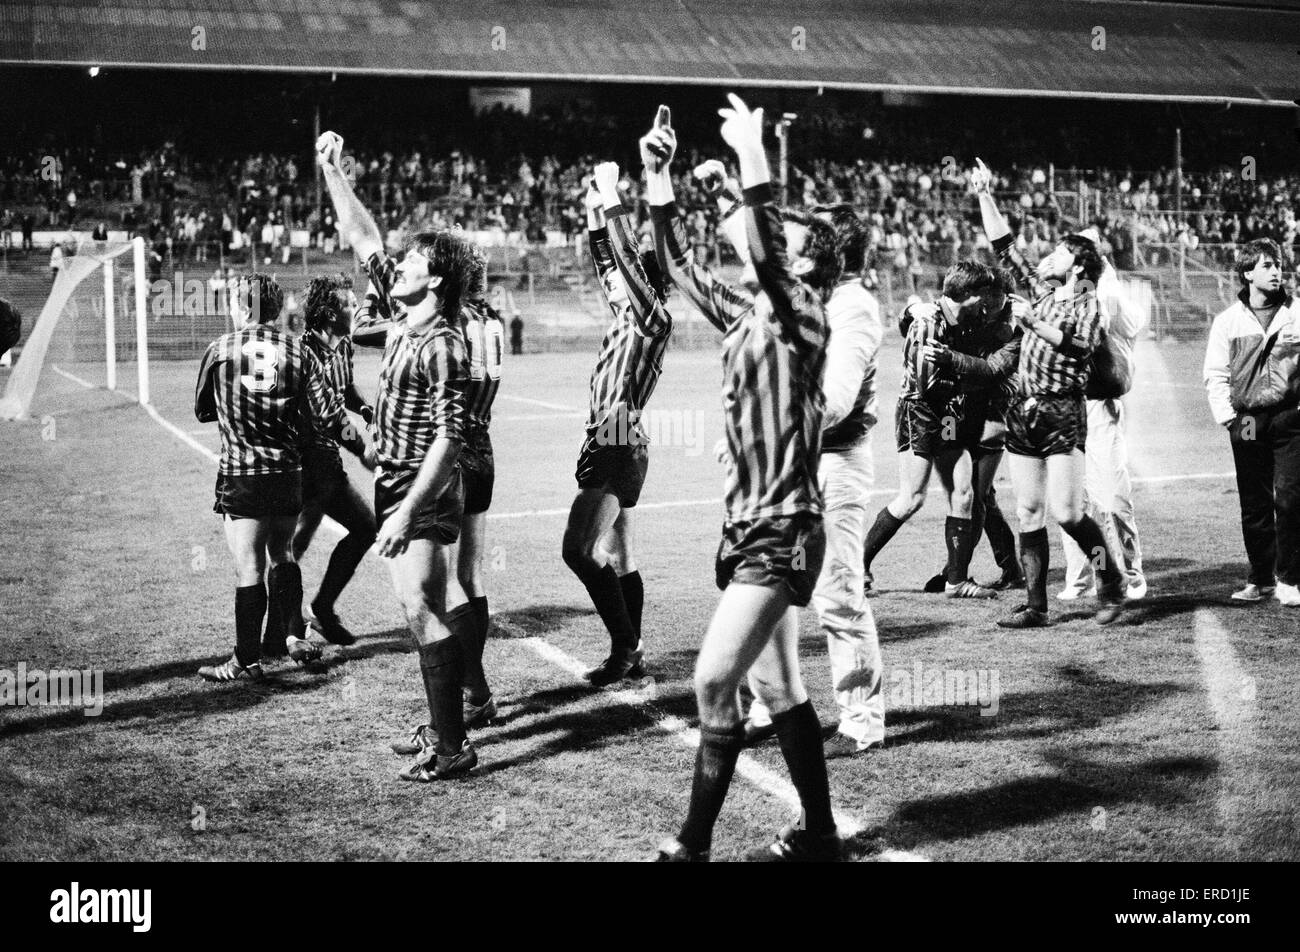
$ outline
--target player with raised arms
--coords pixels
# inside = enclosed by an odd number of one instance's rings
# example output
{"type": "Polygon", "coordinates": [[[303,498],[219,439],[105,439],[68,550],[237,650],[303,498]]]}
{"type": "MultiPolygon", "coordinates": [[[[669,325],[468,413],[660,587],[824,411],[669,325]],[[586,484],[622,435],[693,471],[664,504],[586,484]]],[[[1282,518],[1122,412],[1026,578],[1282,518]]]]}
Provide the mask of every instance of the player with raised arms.
{"type": "Polygon", "coordinates": [[[634,559],[632,511],[638,502],[648,468],[648,440],[640,418],[658,382],[673,322],[665,308],[666,284],[653,253],[640,254],[618,188],[619,166],[609,162],[598,165],[585,201],[594,266],[612,316],[590,380],[590,411],[575,473],[579,491],[572,504],[562,543],[563,560],[582,582],[611,638],[609,657],[585,676],[594,686],[601,687],[644,674],[644,647],[641,628],[644,587],[634,559]]]}
{"type": "Polygon", "coordinates": [[[463,776],[477,766],[478,756],[466,734],[462,706],[466,659],[477,643],[473,614],[450,568],[450,548],[459,536],[464,494],[457,462],[464,438],[466,385],[470,374],[459,324],[461,301],[473,275],[473,247],[464,237],[445,230],[412,235],[400,264],[385,253],[378,226],[356,196],[342,169],[342,138],[328,131],[317,140],[318,159],[337,216],[339,228],[364,264],[371,280],[358,319],[358,335],[380,325],[386,336],[374,417],[377,461],[375,496],[378,553],[389,562],[393,583],[419,652],[421,671],[435,742],[398,775],[405,780],[428,783],[463,776]]]}
{"type": "Polygon", "coordinates": [[[1020,547],[1028,600],[997,625],[1008,628],[1042,627],[1049,623],[1046,586],[1050,549],[1045,520],[1048,512],[1089,557],[1095,560],[1101,606],[1095,616],[1099,624],[1112,624],[1122,613],[1126,579],[1125,566],[1115,562],[1101,529],[1084,509],[1086,425],[1085,396],[1091,357],[1101,338],[1101,322],[1096,290],[1104,264],[1096,245],[1084,236],[1068,235],[1033,270],[1022,257],[991,192],[991,173],[979,159],[970,180],[979,197],[984,232],[1019,285],[1030,293],[1033,307],[1017,308],[1016,318],[1024,332],[1019,354],[1017,391],[1007,410],[1006,444],[1021,530],[1020,547]]]}
{"type": "Polygon", "coordinates": [[[701,736],[687,817],[679,833],[659,846],[659,862],[707,861],[714,829],[745,740],[738,687],[751,670],[761,699],[771,711],[782,751],[803,808],[802,822],[784,829],[762,858],[788,861],[838,859],[840,844],[832,812],[820,724],[801,680],[797,654],[797,607],[808,605],[823,561],[822,496],[818,481],[824,403],[822,381],[828,332],[825,304],[841,271],[833,228],[812,216],[784,222],[776,205],[762,135],[762,109],[752,111],[734,94],[723,111],[722,136],[738,155],[744,204],[742,212],[750,258],[745,277],[755,296],[754,307],[734,316],[723,338],[723,408],[727,448],[732,462],[725,488],[726,518],[715,567],[716,581],[723,594],[702,643],[694,674],[701,736]]]}
{"type": "Polygon", "coordinates": [[[264,676],[260,658],[288,656],[299,663],[319,659],[320,648],[306,639],[302,611],[302,576],[293,553],[293,538],[302,503],[301,445],[311,420],[331,421],[337,439],[343,426],[330,403],[319,364],[299,339],[276,327],[285,300],[281,288],[270,276],[254,273],[238,280],[230,295],[231,313],[236,329],[209,345],[201,361],[195,396],[195,416],[202,422],[218,422],[221,445],[214,511],[222,515],[227,543],[235,562],[237,585],[235,596],[236,646],[232,658],[218,665],[201,667],[198,674],[207,681],[259,680],[264,676]],[[264,640],[261,626],[269,610],[271,620],[264,640]]]}

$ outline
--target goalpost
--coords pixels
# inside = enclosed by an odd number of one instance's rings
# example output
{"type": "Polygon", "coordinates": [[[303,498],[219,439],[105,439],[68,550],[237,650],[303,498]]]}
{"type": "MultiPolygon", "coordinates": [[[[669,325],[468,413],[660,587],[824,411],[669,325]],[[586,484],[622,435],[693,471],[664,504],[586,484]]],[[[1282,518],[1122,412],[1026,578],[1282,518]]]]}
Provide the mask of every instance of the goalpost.
{"type": "MultiPolygon", "coordinates": [[[[148,327],[146,300],[145,247],[142,237],[126,242],[95,242],[83,240],[73,255],[65,257],[50,292],[34,324],[21,343],[21,351],[0,402],[0,420],[26,419],[39,392],[58,385],[57,377],[67,379],[82,387],[100,388],[125,394],[142,404],[150,403],[148,327]],[[129,271],[119,278],[117,260],[128,252],[132,253],[129,271]],[[119,382],[119,364],[135,363],[134,374],[126,373],[119,382]],[[133,309],[135,318],[119,327],[118,314],[129,316],[133,309]],[[103,270],[102,286],[90,278],[98,268],[103,270]]],[[[22,277],[29,285],[49,279],[38,269],[22,277]]]]}

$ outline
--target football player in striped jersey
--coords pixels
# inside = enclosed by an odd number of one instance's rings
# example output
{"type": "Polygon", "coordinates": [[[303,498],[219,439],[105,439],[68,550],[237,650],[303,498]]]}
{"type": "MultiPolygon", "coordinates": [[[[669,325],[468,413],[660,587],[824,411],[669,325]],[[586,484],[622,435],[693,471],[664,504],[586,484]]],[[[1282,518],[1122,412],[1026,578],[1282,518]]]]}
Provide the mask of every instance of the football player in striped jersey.
{"type": "MultiPolygon", "coordinates": [[[[973,261],[962,261],[950,268],[944,279],[943,292],[937,304],[913,303],[905,309],[899,325],[904,337],[904,370],[895,416],[900,472],[900,492],[877,515],[868,533],[865,549],[865,587],[872,589],[871,563],[902,526],[923,506],[931,473],[937,471],[949,504],[944,536],[948,554],[945,593],[952,598],[997,598],[997,592],[967,577],[974,544],[972,462],[963,410],[963,375],[952,354],[976,350],[978,329],[1007,306],[1005,282],[993,269],[973,261]]],[[[983,426],[982,410],[977,425],[983,426]]]]}
{"type": "Polygon", "coordinates": [[[454,553],[457,577],[473,611],[477,640],[474,651],[466,658],[464,718],[467,728],[489,723],[498,710],[483,669],[482,658],[491,620],[483,574],[487,513],[491,505],[495,479],[494,453],[489,431],[493,403],[500,387],[504,350],[504,325],[499,314],[486,302],[486,260],[481,250],[474,248],[473,277],[460,313],[460,329],[465,341],[469,373],[466,391],[466,420],[464,444],[458,462],[464,483],[464,509],[459,540],[454,553]]]}
{"type": "Polygon", "coordinates": [[[1104,264],[1095,243],[1081,236],[1068,235],[1032,269],[1015,248],[1013,236],[993,197],[990,172],[980,160],[970,179],[979,199],[984,230],[994,248],[1017,281],[1032,297],[1033,305],[1017,311],[1017,320],[1025,331],[1018,362],[1018,390],[1008,409],[1006,443],[1021,528],[1020,547],[1029,601],[997,624],[1009,628],[1041,627],[1048,624],[1046,584],[1050,550],[1045,518],[1049,512],[1085,553],[1096,560],[1101,605],[1095,617],[1099,624],[1111,624],[1122,614],[1127,568],[1108,550],[1102,530],[1084,509],[1086,425],[1085,393],[1093,350],[1099,345],[1102,327],[1096,289],[1104,264]]]}
{"type": "MultiPolygon", "coordinates": [[[[812,212],[834,228],[842,273],[826,305],[830,332],[823,386],[826,404],[819,476],[825,501],[826,557],[811,601],[826,634],[840,727],[826,746],[827,758],[853,755],[884,745],[883,667],[874,617],[862,589],[864,504],[873,476],[869,433],[876,420],[876,359],[881,333],[878,305],[860,278],[866,266],[866,235],[860,219],[847,204],[815,207],[812,212]]],[[[669,165],[677,147],[674,131],[658,122],[641,141],[656,248],[667,272],[707,319],[723,332],[754,305],[750,292],[720,282],[693,258],[674,200],[669,165]]],[[[738,185],[728,179],[721,161],[708,160],[693,171],[704,190],[717,200],[724,232],[744,263],[749,260],[738,185]]],[[[751,682],[754,697],[745,724],[747,742],[753,743],[776,733],[769,713],[759,697],[762,691],[751,682]]]]}
{"type": "Polygon", "coordinates": [[[609,657],[585,676],[596,687],[605,687],[627,677],[640,677],[645,673],[641,623],[644,596],[642,580],[633,556],[633,514],[648,470],[648,438],[639,420],[658,382],[673,322],[665,307],[666,286],[653,253],[640,254],[618,190],[618,166],[611,162],[598,165],[586,202],[592,257],[613,319],[602,342],[590,383],[590,412],[576,470],[579,491],[572,505],[562,544],[563,560],[582,582],[611,638],[609,657]]]}
{"type": "Polygon", "coordinates": [[[293,552],[293,534],[302,505],[301,448],[305,428],[314,419],[329,421],[336,439],[343,429],[329,401],[320,364],[299,340],[275,326],[283,306],[283,291],[270,276],[254,273],[238,281],[230,296],[232,318],[237,329],[211,344],[202,358],[196,387],[195,415],[202,422],[218,422],[222,450],[216,485],[215,511],[223,516],[226,539],[235,562],[237,585],[235,598],[236,646],[233,657],[220,665],[200,667],[199,675],[209,681],[228,681],[263,678],[261,656],[290,658],[301,663],[319,658],[321,648],[307,640],[302,613],[302,577],[293,552]],[[261,625],[269,610],[271,620],[264,640],[261,625]]]}
{"type": "Polygon", "coordinates": [[[726,519],[715,567],[716,582],[723,593],[702,644],[695,672],[701,738],[687,818],[678,835],[659,846],[658,861],[683,862],[708,860],[715,825],[745,741],[739,686],[751,669],[762,700],[771,711],[784,756],[803,809],[802,822],[783,831],[762,858],[784,860],[839,859],[840,844],[832,811],[820,724],[800,677],[797,650],[797,607],[808,605],[823,562],[822,497],[818,476],[824,405],[822,379],[829,331],[825,306],[841,270],[832,227],[811,215],[783,217],[776,205],[762,138],[762,109],[752,111],[734,94],[723,114],[722,136],[738,155],[744,204],[741,211],[750,255],[745,278],[755,296],[754,306],[729,324],[723,339],[723,400],[725,437],[732,463],[725,488],[726,519]]]}
{"type": "Polygon", "coordinates": [[[388,560],[393,582],[419,651],[421,671],[431,722],[416,731],[421,753],[398,776],[405,781],[432,782],[464,776],[478,764],[477,754],[466,734],[462,706],[466,659],[478,643],[472,612],[450,567],[450,549],[459,536],[463,502],[461,475],[456,463],[464,440],[465,394],[469,372],[459,321],[462,298],[473,274],[473,247],[464,237],[448,231],[424,232],[412,236],[400,264],[385,254],[378,226],[356,196],[341,167],[342,139],[330,131],[317,140],[318,161],[338,217],[339,229],[365,264],[371,282],[357,324],[367,330],[377,326],[387,328],[375,412],[376,456],[375,510],[379,527],[377,545],[380,556],[388,560]]]}
{"type": "MultiPolygon", "coordinates": [[[[368,469],[374,470],[374,454],[345,416],[342,425],[343,440],[334,440],[329,420],[314,420],[303,453],[303,505],[294,539],[294,559],[300,562],[326,514],[346,529],[348,534],[335,546],[319,588],[310,605],[312,627],[332,644],[351,645],[356,639],[340,621],[334,605],[376,537],[375,517],[370,505],[349,481],[338,450],[341,445],[362,460],[368,469]]],[[[346,409],[368,417],[368,407],[354,384],[351,321],[357,304],[349,278],[341,275],[313,277],[305,294],[303,345],[320,361],[329,395],[346,409]]]]}

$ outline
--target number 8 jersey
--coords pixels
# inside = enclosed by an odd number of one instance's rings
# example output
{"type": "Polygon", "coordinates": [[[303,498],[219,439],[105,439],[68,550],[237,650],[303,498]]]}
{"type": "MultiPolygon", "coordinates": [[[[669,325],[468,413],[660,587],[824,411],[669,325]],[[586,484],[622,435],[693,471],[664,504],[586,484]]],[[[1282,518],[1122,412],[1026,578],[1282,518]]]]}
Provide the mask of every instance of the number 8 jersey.
{"type": "Polygon", "coordinates": [[[327,401],[320,364],[297,338],[270,324],[253,324],[223,336],[209,346],[201,362],[195,401],[196,415],[201,421],[218,421],[222,451],[218,472],[227,475],[244,476],[291,472],[301,469],[299,445],[305,427],[326,411],[327,401]]]}

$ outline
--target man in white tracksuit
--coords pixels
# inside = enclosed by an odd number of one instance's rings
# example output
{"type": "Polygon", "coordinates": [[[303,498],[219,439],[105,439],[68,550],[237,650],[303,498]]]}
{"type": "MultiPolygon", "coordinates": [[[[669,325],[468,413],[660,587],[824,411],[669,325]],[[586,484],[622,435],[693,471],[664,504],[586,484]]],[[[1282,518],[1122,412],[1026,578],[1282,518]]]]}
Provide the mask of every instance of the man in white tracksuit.
{"type": "MultiPolygon", "coordinates": [[[[1142,569],[1142,556],[1132,497],[1132,483],[1127,456],[1125,408],[1121,398],[1086,401],[1088,425],[1085,454],[1085,495],[1088,512],[1103,531],[1111,557],[1128,568],[1127,599],[1140,599],[1146,594],[1147,584],[1142,569]]],[[[1134,347],[1138,335],[1148,322],[1148,308],[1135,296],[1127,295],[1113,266],[1104,258],[1105,266],[1096,291],[1102,323],[1111,342],[1112,351],[1127,356],[1130,376],[1136,371],[1134,347]]],[[[1092,561],[1063,530],[1061,536],[1066,559],[1065,585],[1057,597],[1066,601],[1097,594],[1092,561]]],[[[1099,246],[1099,230],[1090,227],[1078,233],[1099,246]]]]}
{"type": "MultiPolygon", "coordinates": [[[[874,617],[863,590],[867,499],[874,481],[870,433],[877,419],[876,361],[882,335],[879,305],[863,284],[867,231],[849,205],[818,206],[812,211],[835,228],[843,264],[843,277],[826,305],[830,330],[823,384],[825,407],[819,478],[824,499],[825,558],[811,601],[826,635],[839,721],[837,733],[825,745],[827,759],[854,755],[884,744],[883,666],[874,617]]],[[[751,739],[764,735],[771,716],[757,699],[750,708],[746,729],[751,739]]]]}

